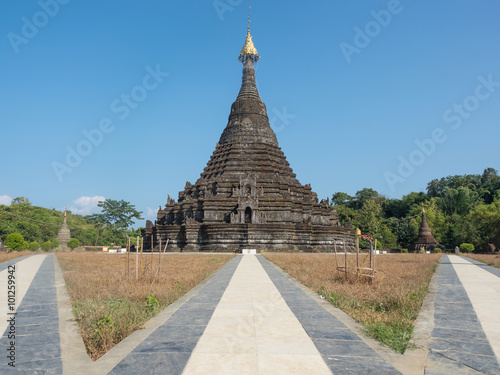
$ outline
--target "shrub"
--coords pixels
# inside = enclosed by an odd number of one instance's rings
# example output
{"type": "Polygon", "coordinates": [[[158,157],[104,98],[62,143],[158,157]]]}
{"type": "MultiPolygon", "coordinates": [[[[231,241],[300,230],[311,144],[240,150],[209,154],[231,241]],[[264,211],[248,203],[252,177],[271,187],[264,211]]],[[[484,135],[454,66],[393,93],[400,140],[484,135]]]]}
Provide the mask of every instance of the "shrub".
{"type": "Polygon", "coordinates": [[[40,248],[40,244],[38,242],[34,241],[34,242],[29,243],[28,248],[29,250],[34,251],[38,250],[40,248]]]}
{"type": "Polygon", "coordinates": [[[8,247],[9,247],[10,250],[15,251],[19,251],[25,249],[27,244],[22,235],[18,233],[11,233],[5,238],[4,245],[8,247]]]}
{"type": "Polygon", "coordinates": [[[80,246],[80,241],[77,239],[74,238],[70,240],[67,244],[68,247],[73,250],[74,249],[79,246],[80,246]]]}
{"type": "Polygon", "coordinates": [[[473,251],[475,249],[473,244],[467,243],[462,243],[460,246],[460,251],[464,253],[469,253],[473,251]]]}
{"type": "Polygon", "coordinates": [[[55,238],[50,241],[51,243],[51,249],[56,248],[60,245],[58,240],[55,238]]]}
{"type": "Polygon", "coordinates": [[[442,253],[442,250],[439,248],[437,247],[433,249],[433,252],[436,253],[442,253]]]}
{"type": "Polygon", "coordinates": [[[381,250],[383,249],[383,245],[379,240],[375,240],[373,245],[373,248],[375,248],[375,241],[377,242],[377,247],[376,245],[377,250],[381,250]]]}
{"type": "Polygon", "coordinates": [[[363,239],[360,239],[359,242],[359,247],[362,248],[368,248],[370,247],[369,242],[363,239]]]}
{"type": "Polygon", "coordinates": [[[403,249],[402,248],[401,253],[408,253],[408,249],[403,249]]]}
{"type": "Polygon", "coordinates": [[[52,242],[51,241],[47,241],[42,244],[42,249],[43,251],[47,251],[51,250],[52,246],[52,242]]]}

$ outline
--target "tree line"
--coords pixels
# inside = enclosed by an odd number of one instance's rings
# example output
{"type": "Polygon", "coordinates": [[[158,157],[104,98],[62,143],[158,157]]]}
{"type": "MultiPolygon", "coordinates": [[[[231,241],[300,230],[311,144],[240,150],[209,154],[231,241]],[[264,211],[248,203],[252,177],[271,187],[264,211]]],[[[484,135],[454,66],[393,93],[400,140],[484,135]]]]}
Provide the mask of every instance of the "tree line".
{"type": "Polygon", "coordinates": [[[352,196],[339,191],[332,196],[332,208],[336,209],[342,224],[351,220],[353,228],[359,227],[363,233],[374,235],[387,248],[407,248],[417,237],[421,221],[422,209],[425,209],[428,223],[436,240],[450,250],[463,243],[471,243],[478,249],[488,249],[488,245],[500,230],[500,177],[495,169],[487,167],[482,174],[460,175],[450,176],[430,181],[425,192],[413,192],[398,199],[390,199],[369,188],[362,189],[352,196]]]}
{"type": "MultiPolygon", "coordinates": [[[[6,240],[9,235],[17,234],[21,236],[10,237],[14,240],[16,250],[22,250],[26,249],[35,250],[39,249],[50,250],[60,245],[55,238],[63,222],[63,212],[35,206],[25,197],[19,197],[12,200],[11,205],[0,205],[0,239],[6,240]]],[[[71,245],[96,246],[108,246],[112,243],[123,246],[127,243],[127,236],[133,237],[140,236],[140,229],[134,230],[131,226],[135,219],[142,220],[141,213],[134,208],[129,202],[107,199],[97,204],[102,209],[102,213],[84,216],[73,214],[68,210],[67,224],[71,232],[71,237],[77,241],[73,241],[71,245]]]]}

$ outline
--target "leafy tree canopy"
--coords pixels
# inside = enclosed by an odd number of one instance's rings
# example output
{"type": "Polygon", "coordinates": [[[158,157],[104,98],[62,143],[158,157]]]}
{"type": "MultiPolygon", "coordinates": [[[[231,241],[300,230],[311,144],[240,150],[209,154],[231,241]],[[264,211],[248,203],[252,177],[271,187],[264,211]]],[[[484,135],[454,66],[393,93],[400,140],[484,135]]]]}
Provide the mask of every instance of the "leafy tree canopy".
{"type": "Polygon", "coordinates": [[[22,235],[18,233],[11,233],[5,238],[4,245],[8,247],[10,250],[15,251],[19,251],[27,248],[28,246],[27,242],[24,241],[24,239],[22,235]]]}
{"type": "Polygon", "coordinates": [[[17,205],[22,205],[31,206],[31,204],[27,197],[18,197],[13,199],[12,198],[11,204],[12,206],[17,205]]]}
{"type": "Polygon", "coordinates": [[[97,206],[102,208],[102,212],[99,214],[95,214],[88,217],[90,221],[103,223],[118,229],[122,229],[130,227],[134,223],[133,219],[144,220],[141,216],[142,212],[137,211],[133,205],[123,200],[118,201],[110,199],[106,199],[105,201],[99,201],[97,206]]]}

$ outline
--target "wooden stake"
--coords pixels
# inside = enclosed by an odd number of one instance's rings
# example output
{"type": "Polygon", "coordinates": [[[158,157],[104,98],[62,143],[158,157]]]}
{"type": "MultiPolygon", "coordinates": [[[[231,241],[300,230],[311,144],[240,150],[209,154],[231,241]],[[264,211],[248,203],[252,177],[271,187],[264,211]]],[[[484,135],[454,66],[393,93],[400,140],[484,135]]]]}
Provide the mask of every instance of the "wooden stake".
{"type": "MultiPolygon", "coordinates": [[[[371,239],[370,242],[370,254],[369,258],[370,262],[370,269],[372,266],[372,259],[373,243],[371,239]]],[[[376,239],[375,242],[376,244],[376,239]]]]}
{"type": "Polygon", "coordinates": [[[129,279],[130,273],[130,237],[127,237],[127,250],[126,248],[127,254],[127,276],[129,279]]]}
{"type": "Polygon", "coordinates": [[[356,267],[357,277],[359,280],[359,237],[357,237],[356,240],[356,267]]]}
{"type": "Polygon", "coordinates": [[[336,269],[338,270],[337,252],[336,243],[335,239],[334,241],[334,249],[335,257],[336,269]]]}
{"type": "Polygon", "coordinates": [[[345,262],[345,279],[347,282],[347,254],[346,245],[346,241],[344,238],[344,246],[345,262]]]}
{"type": "Polygon", "coordinates": [[[159,255],[159,266],[160,264],[162,249],[162,239],[160,235],[159,237],[159,250],[160,248],[159,255]]]}
{"type": "Polygon", "coordinates": [[[144,276],[144,264],[143,249],[143,245],[144,239],[145,238],[141,237],[141,243],[140,247],[141,255],[141,271],[144,276]]]}
{"type": "MultiPolygon", "coordinates": [[[[152,274],[153,260],[153,242],[154,238],[152,234],[151,236],[151,265],[150,274],[152,274]]],[[[160,249],[161,251],[161,248],[160,249]]]]}
{"type": "Polygon", "coordinates": [[[139,252],[139,236],[137,236],[137,240],[136,253],[136,281],[138,281],[138,264],[139,260],[138,256],[139,252]]]}
{"type": "Polygon", "coordinates": [[[166,251],[168,245],[169,239],[167,239],[167,240],[163,254],[161,254],[162,252],[160,247],[160,253],[161,255],[159,265],[157,269],[156,273],[151,284],[153,284],[155,280],[161,269],[161,263],[164,255],[166,251]]]}

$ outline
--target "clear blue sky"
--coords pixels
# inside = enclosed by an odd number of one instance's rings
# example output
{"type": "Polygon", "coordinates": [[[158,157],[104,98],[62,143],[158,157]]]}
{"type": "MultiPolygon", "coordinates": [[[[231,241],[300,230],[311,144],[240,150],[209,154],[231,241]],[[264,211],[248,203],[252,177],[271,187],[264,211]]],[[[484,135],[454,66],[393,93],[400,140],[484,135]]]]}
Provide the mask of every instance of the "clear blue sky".
{"type": "MultiPolygon", "coordinates": [[[[246,1],[232,1],[29,0],[0,2],[0,122],[1,126],[0,203],[25,195],[36,205],[62,210],[66,204],[74,212],[91,213],[99,197],[130,201],[150,219],[159,205],[165,205],[168,193],[175,198],[187,181],[196,182],[227,123],[231,103],[235,100],[241,83],[241,64],[236,60],[246,35],[246,1]],[[69,150],[81,153],[67,160],[69,150]],[[82,132],[93,134],[93,145],[82,132]]],[[[449,175],[480,173],[487,167],[500,168],[499,148],[500,130],[500,2],[494,0],[422,1],[271,1],[253,0],[252,5],[252,37],[262,58],[257,66],[257,82],[280,144],[300,182],[310,183],[321,199],[339,191],[353,194],[366,186],[397,199],[412,191],[424,191],[429,180],[449,175]]]]}

